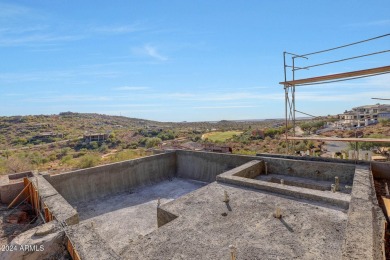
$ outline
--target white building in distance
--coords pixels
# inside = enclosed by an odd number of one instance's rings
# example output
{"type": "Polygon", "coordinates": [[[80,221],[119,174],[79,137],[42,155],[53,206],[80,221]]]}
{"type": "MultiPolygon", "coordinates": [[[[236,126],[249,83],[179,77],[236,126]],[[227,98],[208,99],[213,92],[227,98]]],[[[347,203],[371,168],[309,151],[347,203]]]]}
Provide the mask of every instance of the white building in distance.
{"type": "Polygon", "coordinates": [[[354,126],[367,125],[375,123],[381,119],[390,119],[390,104],[378,104],[372,105],[368,105],[356,107],[349,111],[346,111],[342,114],[338,115],[343,124],[354,126]]]}

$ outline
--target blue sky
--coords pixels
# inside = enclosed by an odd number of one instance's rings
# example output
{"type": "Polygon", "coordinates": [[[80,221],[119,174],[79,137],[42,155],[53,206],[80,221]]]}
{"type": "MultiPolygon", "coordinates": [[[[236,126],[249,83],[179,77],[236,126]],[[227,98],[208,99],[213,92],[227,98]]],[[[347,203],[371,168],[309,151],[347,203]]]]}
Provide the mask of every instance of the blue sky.
{"type": "MultiPolygon", "coordinates": [[[[93,1],[31,0],[25,1],[0,1],[0,116],[39,114],[55,114],[66,111],[79,112],[92,112],[142,118],[163,121],[190,121],[280,118],[284,117],[284,90],[278,82],[283,81],[283,51],[303,54],[390,33],[390,0],[370,1],[355,0],[345,1],[122,1],[93,1]]],[[[336,114],[355,106],[376,103],[370,97],[390,97],[390,74],[380,76],[331,84],[297,87],[295,109],[316,115],[336,114]]],[[[297,78],[389,65],[390,53],[298,72],[297,78]]],[[[390,36],[372,42],[298,61],[303,66],[316,63],[390,49],[390,36]]]]}

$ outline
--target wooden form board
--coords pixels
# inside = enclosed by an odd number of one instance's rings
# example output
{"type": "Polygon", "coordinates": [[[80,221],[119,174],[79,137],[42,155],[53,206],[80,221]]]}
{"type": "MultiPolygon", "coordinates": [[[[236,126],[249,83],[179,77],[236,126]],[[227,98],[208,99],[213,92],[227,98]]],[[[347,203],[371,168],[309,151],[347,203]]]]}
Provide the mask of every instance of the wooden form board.
{"type": "Polygon", "coordinates": [[[385,213],[387,217],[390,217],[390,199],[383,196],[382,197],[384,203],[385,209],[385,213]]]}
{"type": "Polygon", "coordinates": [[[67,240],[67,249],[73,260],[81,260],[80,256],[79,255],[75,249],[74,246],[69,238],[67,240]]]}
{"type": "Polygon", "coordinates": [[[49,209],[46,205],[47,204],[43,203],[44,213],[44,217],[46,222],[49,222],[55,219],[55,218],[49,209]]]}
{"type": "Polygon", "coordinates": [[[25,188],[23,189],[22,194],[23,192],[26,197],[28,197],[28,201],[32,206],[33,210],[35,211],[37,215],[40,214],[41,209],[43,209],[45,222],[49,222],[55,219],[55,217],[45,203],[41,202],[40,199],[38,190],[35,186],[33,182],[32,182],[27,178],[23,178],[25,188]]]}
{"type": "Polygon", "coordinates": [[[355,77],[372,75],[381,73],[385,73],[390,72],[390,66],[383,66],[385,67],[380,67],[363,70],[334,74],[309,78],[301,79],[290,81],[289,81],[282,82],[278,83],[286,86],[291,86],[303,84],[307,84],[319,82],[324,82],[334,80],[349,78],[355,77]]]}
{"type": "Polygon", "coordinates": [[[288,140],[310,140],[327,141],[331,141],[350,142],[367,142],[386,143],[390,143],[390,138],[347,138],[319,137],[287,137],[288,140]]]}

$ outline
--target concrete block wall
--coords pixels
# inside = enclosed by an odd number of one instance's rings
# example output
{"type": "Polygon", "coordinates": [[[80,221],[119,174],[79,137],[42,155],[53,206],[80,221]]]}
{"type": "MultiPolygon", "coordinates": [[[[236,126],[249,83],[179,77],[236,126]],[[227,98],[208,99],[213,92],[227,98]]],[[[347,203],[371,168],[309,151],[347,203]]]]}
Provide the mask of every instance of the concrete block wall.
{"type": "Polygon", "coordinates": [[[133,188],[140,186],[149,184],[167,179],[174,176],[176,171],[176,156],[175,152],[161,154],[150,156],[138,159],[105,165],[61,174],[44,176],[61,195],[70,203],[80,201],[84,201],[99,198],[113,194],[128,191],[133,188]]]}

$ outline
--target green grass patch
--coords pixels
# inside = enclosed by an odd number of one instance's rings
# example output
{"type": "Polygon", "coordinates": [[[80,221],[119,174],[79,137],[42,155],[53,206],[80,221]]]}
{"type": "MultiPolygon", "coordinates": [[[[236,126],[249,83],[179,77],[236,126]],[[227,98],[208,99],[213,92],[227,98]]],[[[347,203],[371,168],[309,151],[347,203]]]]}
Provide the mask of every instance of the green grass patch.
{"type": "Polygon", "coordinates": [[[240,135],[244,132],[240,131],[227,131],[223,132],[212,132],[202,135],[202,140],[205,140],[206,138],[211,141],[216,142],[223,142],[231,138],[235,135],[240,135]]]}

